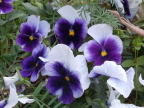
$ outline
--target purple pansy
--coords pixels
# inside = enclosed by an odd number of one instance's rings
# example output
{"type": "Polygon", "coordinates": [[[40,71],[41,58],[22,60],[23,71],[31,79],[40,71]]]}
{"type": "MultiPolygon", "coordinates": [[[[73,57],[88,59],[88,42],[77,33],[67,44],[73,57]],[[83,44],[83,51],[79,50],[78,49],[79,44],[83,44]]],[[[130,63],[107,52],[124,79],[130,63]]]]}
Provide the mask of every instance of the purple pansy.
{"type": "Polygon", "coordinates": [[[29,15],[27,22],[22,23],[20,29],[20,33],[17,38],[16,41],[19,46],[21,46],[24,51],[26,51],[31,52],[35,47],[39,46],[41,42],[43,37],[44,37],[45,39],[48,34],[49,31],[50,33],[50,26],[48,22],[43,20],[41,21],[40,22],[40,18],[39,16],[31,15],[30,17],[29,15]]]}
{"type": "Polygon", "coordinates": [[[67,5],[68,6],[65,6],[59,9],[58,12],[62,17],[63,18],[61,18],[56,22],[54,30],[60,41],[60,43],[62,43],[68,45],[70,48],[75,49],[79,48],[79,47],[82,43],[84,38],[86,38],[87,32],[87,22],[79,17],[79,15],[77,11],[72,7],[67,5]]]}
{"type": "Polygon", "coordinates": [[[12,5],[9,3],[13,3],[15,1],[13,0],[0,0],[0,14],[4,14],[12,11],[13,9],[12,5]]]}
{"type": "Polygon", "coordinates": [[[48,62],[45,66],[46,72],[48,76],[49,74],[47,85],[46,83],[46,88],[54,95],[58,96],[58,100],[61,101],[62,101],[63,104],[70,104],[72,101],[73,103],[74,98],[77,98],[83,95],[84,90],[88,88],[90,83],[88,76],[87,78],[88,73],[88,69],[86,63],[86,61],[83,55],[79,55],[75,57],[74,56],[70,48],[67,46],[63,44],[59,44],[52,48],[49,54],[49,58],[50,62],[48,62]]]}
{"type": "Polygon", "coordinates": [[[28,57],[22,61],[22,71],[20,71],[21,75],[24,77],[30,76],[31,75],[30,81],[31,80],[33,82],[37,80],[39,76],[39,73],[43,68],[45,64],[44,62],[39,59],[39,57],[47,58],[48,57],[49,47],[48,49],[45,45],[41,44],[35,48],[32,52],[32,56],[28,57]]]}
{"type": "Polygon", "coordinates": [[[88,34],[94,38],[94,40],[91,40],[83,45],[84,54],[88,62],[90,62],[94,61],[94,65],[100,65],[104,63],[104,61],[108,60],[110,61],[114,61],[118,64],[122,63],[121,62],[121,54],[123,49],[123,45],[121,39],[119,37],[112,34],[112,28],[106,24],[98,24],[93,26],[88,29],[88,34]]]}

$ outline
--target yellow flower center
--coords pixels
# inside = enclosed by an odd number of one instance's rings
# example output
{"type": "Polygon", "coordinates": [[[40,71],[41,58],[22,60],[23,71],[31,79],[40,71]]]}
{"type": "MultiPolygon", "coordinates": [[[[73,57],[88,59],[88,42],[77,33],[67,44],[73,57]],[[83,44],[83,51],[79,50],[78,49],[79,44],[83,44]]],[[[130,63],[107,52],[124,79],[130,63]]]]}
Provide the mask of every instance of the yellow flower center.
{"type": "Polygon", "coordinates": [[[101,57],[102,55],[103,57],[107,55],[107,52],[106,51],[102,51],[101,53],[101,57]]]}
{"type": "Polygon", "coordinates": [[[35,65],[38,66],[38,63],[35,65]]]}
{"type": "Polygon", "coordinates": [[[75,34],[73,30],[69,30],[69,34],[70,36],[74,36],[75,34]]]}
{"type": "Polygon", "coordinates": [[[34,39],[33,36],[29,36],[29,39],[32,40],[34,39]]]}
{"type": "Polygon", "coordinates": [[[67,77],[65,77],[65,80],[67,81],[71,80],[67,77]]]}
{"type": "Polygon", "coordinates": [[[3,0],[0,0],[0,4],[2,1],[3,0]]]}

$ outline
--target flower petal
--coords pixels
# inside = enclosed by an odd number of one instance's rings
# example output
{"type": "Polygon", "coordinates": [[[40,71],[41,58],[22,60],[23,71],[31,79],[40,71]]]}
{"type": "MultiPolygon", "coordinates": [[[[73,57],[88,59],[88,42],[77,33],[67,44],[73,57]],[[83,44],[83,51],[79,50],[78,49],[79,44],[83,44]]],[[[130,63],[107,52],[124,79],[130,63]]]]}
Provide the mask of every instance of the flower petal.
{"type": "Polygon", "coordinates": [[[107,81],[108,84],[113,87],[121,94],[126,98],[130,95],[131,91],[134,87],[133,81],[134,75],[135,73],[133,68],[129,68],[126,73],[127,75],[127,82],[114,78],[109,78],[107,81]]]}
{"type": "Polygon", "coordinates": [[[78,64],[76,70],[76,71],[78,74],[79,76],[80,74],[80,82],[83,90],[87,89],[89,87],[90,83],[90,81],[88,77],[88,70],[85,58],[83,55],[79,55],[75,57],[76,60],[78,64]]]}
{"type": "Polygon", "coordinates": [[[22,69],[26,71],[33,69],[36,65],[37,62],[34,57],[31,56],[26,58],[22,61],[22,69]]]}
{"type": "Polygon", "coordinates": [[[2,100],[1,102],[0,100],[0,108],[4,108],[4,107],[7,103],[7,101],[6,100],[2,100]]]}
{"type": "Polygon", "coordinates": [[[18,94],[17,96],[15,85],[12,83],[10,86],[10,92],[9,97],[7,101],[7,103],[4,108],[11,108],[15,106],[18,102],[18,94]]]}
{"type": "Polygon", "coordinates": [[[16,39],[17,44],[23,48],[25,44],[26,44],[29,39],[29,37],[24,34],[19,34],[16,39]]]}
{"type": "Polygon", "coordinates": [[[40,44],[40,45],[33,49],[32,54],[33,57],[38,60],[40,56],[41,57],[47,57],[48,55],[48,53],[46,45],[42,44],[40,44]]]}
{"type": "Polygon", "coordinates": [[[27,22],[29,23],[34,34],[35,33],[38,31],[40,19],[40,16],[30,15],[28,18],[27,22]]]}
{"type": "Polygon", "coordinates": [[[106,24],[99,24],[91,26],[88,30],[88,34],[92,37],[99,43],[102,41],[100,40],[102,40],[107,36],[112,34],[112,27],[106,24]]]}
{"type": "Polygon", "coordinates": [[[74,59],[74,57],[73,53],[69,47],[63,44],[59,44],[55,46],[51,49],[51,50],[49,54],[49,58],[51,62],[53,60],[57,61],[59,59],[63,59],[65,62],[66,68],[69,69],[70,73],[73,69],[75,69],[76,66],[77,68],[77,63],[74,59]]]}
{"type": "Polygon", "coordinates": [[[4,2],[0,3],[0,14],[4,14],[12,11],[13,9],[12,5],[4,2]]]}
{"type": "Polygon", "coordinates": [[[114,1],[117,6],[117,7],[121,9],[121,13],[124,14],[124,8],[122,3],[121,0],[114,0],[114,1]]]}
{"type": "Polygon", "coordinates": [[[20,29],[21,34],[25,35],[26,36],[31,36],[33,32],[30,24],[31,23],[25,22],[21,24],[20,29]]]}
{"type": "Polygon", "coordinates": [[[3,2],[8,3],[13,3],[15,1],[13,0],[3,0],[3,2]]]}
{"type": "Polygon", "coordinates": [[[100,66],[95,66],[92,70],[91,72],[96,72],[94,73],[99,74],[109,76],[113,78],[115,78],[123,81],[127,81],[127,77],[125,71],[121,66],[122,65],[117,65],[115,62],[111,61],[105,61],[104,64],[103,64],[100,66]]]}
{"type": "Polygon", "coordinates": [[[47,21],[43,20],[41,22],[40,20],[38,32],[45,38],[46,38],[48,34],[51,30],[50,29],[50,25],[47,21]]]}
{"type": "Polygon", "coordinates": [[[26,77],[31,75],[32,74],[34,70],[32,69],[33,70],[21,71],[20,72],[22,76],[22,77],[26,77]]]}
{"type": "Polygon", "coordinates": [[[144,84],[144,80],[142,78],[141,73],[139,77],[139,81],[143,86],[144,84]]]}
{"type": "Polygon", "coordinates": [[[16,72],[15,75],[11,77],[3,77],[3,78],[5,85],[5,89],[8,89],[10,84],[13,83],[17,82],[19,79],[18,74],[16,72]]]}
{"type": "Polygon", "coordinates": [[[66,19],[67,20],[72,24],[74,24],[76,18],[79,18],[79,16],[77,12],[72,6],[67,5],[65,6],[64,6],[58,10],[58,12],[61,16],[61,17],[66,19]]]}
{"type": "Polygon", "coordinates": [[[100,45],[94,40],[90,40],[89,43],[88,41],[84,48],[84,54],[88,62],[95,61],[96,61],[97,58],[101,56],[101,53],[102,49],[100,45]]]}
{"type": "Polygon", "coordinates": [[[36,100],[33,99],[30,99],[26,97],[22,97],[25,95],[21,94],[20,93],[18,100],[19,101],[24,104],[28,103],[32,103],[36,100]]]}

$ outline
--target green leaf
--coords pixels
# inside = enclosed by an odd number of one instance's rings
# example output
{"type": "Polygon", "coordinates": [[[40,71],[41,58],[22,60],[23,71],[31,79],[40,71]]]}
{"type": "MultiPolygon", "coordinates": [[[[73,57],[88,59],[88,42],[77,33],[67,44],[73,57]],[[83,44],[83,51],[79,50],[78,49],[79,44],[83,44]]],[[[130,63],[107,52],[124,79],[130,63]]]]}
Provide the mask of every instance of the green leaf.
{"type": "Polygon", "coordinates": [[[38,9],[39,8],[32,5],[29,3],[23,3],[21,4],[25,7],[29,14],[38,14],[39,15],[40,14],[40,10],[38,9]]]}
{"type": "Polygon", "coordinates": [[[25,15],[25,13],[19,10],[13,10],[13,11],[7,14],[8,21],[9,20],[13,20],[17,18],[21,17],[25,15]]]}
{"type": "Polygon", "coordinates": [[[120,64],[124,67],[128,67],[135,66],[134,60],[126,60],[120,64]]]}
{"type": "Polygon", "coordinates": [[[4,25],[7,21],[5,21],[1,19],[0,20],[0,25],[4,25]]]}
{"type": "Polygon", "coordinates": [[[136,64],[139,65],[144,65],[144,55],[139,57],[136,59],[136,64]]]}

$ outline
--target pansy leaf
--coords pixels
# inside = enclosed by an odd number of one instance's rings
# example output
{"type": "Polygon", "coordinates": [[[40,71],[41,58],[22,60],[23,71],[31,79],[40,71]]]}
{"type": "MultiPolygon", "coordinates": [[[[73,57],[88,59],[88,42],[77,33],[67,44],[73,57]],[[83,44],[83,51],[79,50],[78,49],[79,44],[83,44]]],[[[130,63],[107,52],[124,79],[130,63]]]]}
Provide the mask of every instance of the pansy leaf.
{"type": "Polygon", "coordinates": [[[136,64],[139,65],[144,65],[144,55],[139,57],[136,59],[136,64]]]}
{"type": "Polygon", "coordinates": [[[134,60],[126,60],[120,64],[123,65],[121,66],[126,67],[135,66],[134,60]]]}
{"type": "Polygon", "coordinates": [[[17,18],[21,17],[25,15],[25,13],[19,10],[13,10],[13,11],[7,14],[7,19],[9,20],[13,20],[17,18]]]}
{"type": "Polygon", "coordinates": [[[1,19],[0,20],[0,25],[4,25],[7,21],[5,21],[1,19]]]}

